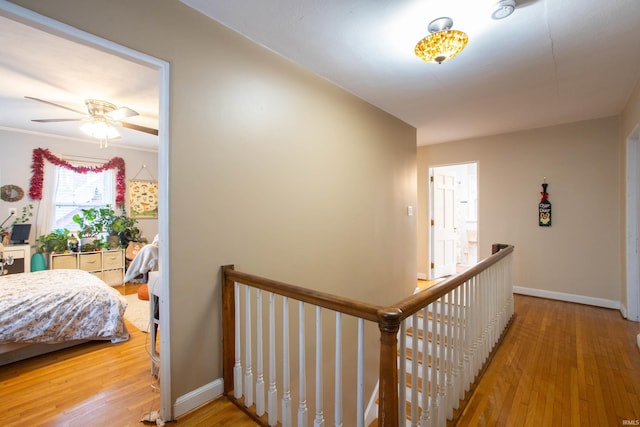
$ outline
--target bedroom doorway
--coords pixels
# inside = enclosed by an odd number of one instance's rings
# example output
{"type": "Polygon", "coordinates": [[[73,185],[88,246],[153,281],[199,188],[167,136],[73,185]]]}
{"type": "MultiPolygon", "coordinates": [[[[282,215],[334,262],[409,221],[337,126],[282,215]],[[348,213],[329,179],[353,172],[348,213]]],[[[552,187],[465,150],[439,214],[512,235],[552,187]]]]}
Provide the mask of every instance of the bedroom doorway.
{"type": "MultiPolygon", "coordinates": [[[[167,62],[96,36],[8,2],[0,0],[0,17],[16,22],[41,31],[51,36],[75,42],[101,53],[116,57],[126,62],[142,65],[157,72],[158,78],[151,84],[157,92],[158,102],[158,142],[157,146],[158,216],[157,234],[165,248],[170,246],[169,236],[169,158],[169,66],[167,62]]],[[[159,264],[163,273],[160,277],[159,286],[161,290],[160,327],[164,332],[160,336],[160,355],[162,362],[160,366],[160,375],[162,379],[162,386],[160,390],[160,412],[163,419],[171,419],[172,414],[170,364],[170,315],[168,294],[169,260],[167,251],[160,251],[159,264]]],[[[28,70],[28,74],[36,83],[38,78],[34,70],[27,65],[16,70],[28,70]]],[[[40,76],[43,80],[52,79],[52,75],[40,76]]],[[[65,85],[61,84],[57,86],[62,90],[65,85]]],[[[61,63],[66,63],[63,58],[59,58],[61,63]]],[[[30,94],[21,92],[20,96],[30,94]]]]}
{"type": "Polygon", "coordinates": [[[477,263],[478,233],[478,200],[477,177],[477,162],[433,167],[429,169],[429,201],[430,205],[428,223],[430,240],[429,279],[432,280],[456,274],[467,269],[477,263]]]}

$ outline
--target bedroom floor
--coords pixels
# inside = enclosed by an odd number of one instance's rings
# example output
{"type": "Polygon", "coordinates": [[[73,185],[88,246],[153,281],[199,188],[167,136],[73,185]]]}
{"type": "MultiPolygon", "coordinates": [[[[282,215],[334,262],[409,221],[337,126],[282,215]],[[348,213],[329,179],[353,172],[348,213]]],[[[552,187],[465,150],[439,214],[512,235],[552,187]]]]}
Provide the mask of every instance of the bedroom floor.
{"type": "Polygon", "coordinates": [[[128,295],[133,294],[138,292],[138,288],[144,284],[137,284],[127,283],[124,285],[118,286],[114,286],[114,289],[118,290],[122,295],[128,295]]]}

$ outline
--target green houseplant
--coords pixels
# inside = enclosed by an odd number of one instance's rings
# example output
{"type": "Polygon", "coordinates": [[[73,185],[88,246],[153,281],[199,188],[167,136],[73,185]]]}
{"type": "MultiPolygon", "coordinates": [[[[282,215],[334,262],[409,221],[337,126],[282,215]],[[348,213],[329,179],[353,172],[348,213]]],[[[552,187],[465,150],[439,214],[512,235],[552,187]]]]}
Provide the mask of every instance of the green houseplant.
{"type": "Polygon", "coordinates": [[[49,253],[53,252],[58,253],[62,253],[67,250],[69,240],[71,237],[71,232],[65,228],[63,229],[57,229],[48,234],[39,236],[37,240],[37,244],[36,249],[38,253],[49,253]]]}
{"type": "Polygon", "coordinates": [[[113,221],[115,213],[110,206],[103,208],[91,208],[81,209],[81,213],[75,214],[72,219],[79,227],[78,236],[82,238],[91,237],[96,237],[107,231],[113,221]]]}
{"type": "Polygon", "coordinates": [[[126,247],[130,241],[140,241],[140,230],[136,227],[137,219],[129,217],[124,212],[119,216],[115,217],[111,225],[110,234],[119,236],[120,243],[124,247],[126,247]]]}

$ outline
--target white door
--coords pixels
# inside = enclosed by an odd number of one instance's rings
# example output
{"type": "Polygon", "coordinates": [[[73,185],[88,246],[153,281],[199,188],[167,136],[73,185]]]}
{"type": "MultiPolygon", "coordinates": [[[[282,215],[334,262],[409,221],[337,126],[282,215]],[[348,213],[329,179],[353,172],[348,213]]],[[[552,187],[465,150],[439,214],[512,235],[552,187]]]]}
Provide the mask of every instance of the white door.
{"type": "Polygon", "coordinates": [[[436,168],[431,176],[432,203],[431,230],[432,242],[431,246],[432,250],[431,257],[431,280],[446,276],[456,274],[456,244],[457,236],[455,224],[455,175],[438,172],[436,168]]]}

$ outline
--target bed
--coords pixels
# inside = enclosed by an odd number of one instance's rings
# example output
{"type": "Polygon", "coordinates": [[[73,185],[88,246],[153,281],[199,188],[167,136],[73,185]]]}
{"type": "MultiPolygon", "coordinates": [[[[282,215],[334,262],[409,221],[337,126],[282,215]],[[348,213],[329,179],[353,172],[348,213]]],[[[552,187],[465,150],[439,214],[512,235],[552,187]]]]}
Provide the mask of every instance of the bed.
{"type": "Polygon", "coordinates": [[[114,343],[129,340],[129,334],[124,321],[124,313],[127,303],[125,298],[117,291],[98,278],[83,270],[66,270],[60,269],[8,275],[0,277],[0,365],[91,340],[109,340],[114,343]]]}

